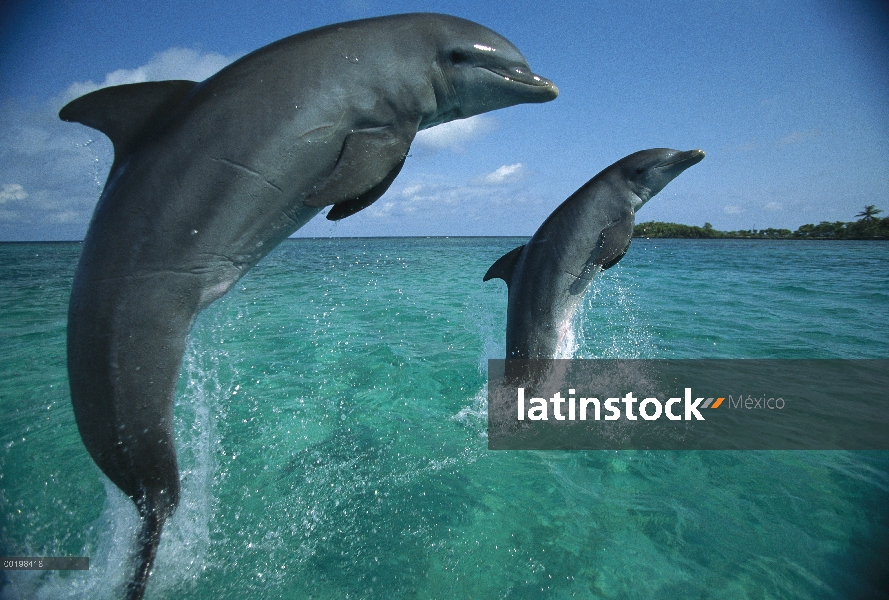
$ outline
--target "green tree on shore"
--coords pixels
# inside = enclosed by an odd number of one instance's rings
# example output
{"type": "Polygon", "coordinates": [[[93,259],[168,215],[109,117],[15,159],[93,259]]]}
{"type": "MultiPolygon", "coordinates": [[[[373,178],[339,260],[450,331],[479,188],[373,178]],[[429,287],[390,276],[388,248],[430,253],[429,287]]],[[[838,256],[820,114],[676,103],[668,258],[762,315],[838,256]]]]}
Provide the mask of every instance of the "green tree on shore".
{"type": "Polygon", "coordinates": [[[861,221],[872,221],[875,215],[884,212],[880,209],[876,209],[874,205],[866,205],[864,211],[856,215],[856,217],[861,217],[861,221]]]}
{"type": "Polygon", "coordinates": [[[860,219],[852,222],[833,222],[823,221],[817,224],[805,224],[792,232],[788,229],[769,228],[758,230],[742,230],[725,232],[714,229],[710,223],[706,223],[703,227],[672,223],[658,222],[650,222],[635,224],[633,237],[658,238],[710,239],[718,238],[741,239],[856,239],[860,240],[875,239],[889,239],[889,217],[881,218],[875,216],[884,212],[873,205],[866,205],[864,211],[856,215],[860,219]]]}

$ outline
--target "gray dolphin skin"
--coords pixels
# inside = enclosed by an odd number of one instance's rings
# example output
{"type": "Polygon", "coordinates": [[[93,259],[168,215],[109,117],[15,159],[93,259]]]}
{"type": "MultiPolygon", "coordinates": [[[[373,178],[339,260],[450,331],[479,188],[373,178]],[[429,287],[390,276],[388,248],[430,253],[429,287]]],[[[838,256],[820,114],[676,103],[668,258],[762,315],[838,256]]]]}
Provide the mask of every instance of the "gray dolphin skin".
{"type": "Polygon", "coordinates": [[[329,219],[341,219],[371,204],[383,194],[400,171],[417,130],[513,105],[551,101],[559,92],[551,82],[532,73],[524,57],[509,41],[481,25],[456,17],[434,14],[407,14],[336,24],[294,35],[248,54],[203,82],[162,81],[105,88],[76,99],[60,110],[62,120],[82,123],[105,133],[114,144],[115,158],[89,227],[74,280],[68,318],[68,369],[74,415],[85,446],[102,471],[135,502],[142,519],[134,570],[125,594],[130,598],[142,597],[164,524],[179,502],[180,482],[172,429],[174,396],[187,336],[197,314],[228,291],[260,259],[329,204],[329,219]]]}
{"type": "Polygon", "coordinates": [[[681,173],[704,158],[701,150],[680,151],[668,149],[650,149],[631,154],[603,170],[568,198],[546,219],[527,244],[510,251],[493,264],[484,277],[484,282],[494,278],[504,279],[508,287],[506,339],[506,358],[540,360],[554,358],[568,335],[574,313],[595,275],[615,265],[626,254],[631,241],[636,211],[681,173]]]}

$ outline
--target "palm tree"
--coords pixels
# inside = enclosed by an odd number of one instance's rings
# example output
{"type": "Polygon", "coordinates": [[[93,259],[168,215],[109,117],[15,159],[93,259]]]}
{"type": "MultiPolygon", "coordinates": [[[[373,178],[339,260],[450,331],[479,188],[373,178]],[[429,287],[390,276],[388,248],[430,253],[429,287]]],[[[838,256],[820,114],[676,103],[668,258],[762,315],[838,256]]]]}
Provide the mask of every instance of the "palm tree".
{"type": "Polygon", "coordinates": [[[866,205],[864,211],[856,215],[856,217],[861,217],[861,220],[866,221],[872,221],[875,215],[879,214],[883,212],[881,209],[876,209],[874,205],[866,205]]]}

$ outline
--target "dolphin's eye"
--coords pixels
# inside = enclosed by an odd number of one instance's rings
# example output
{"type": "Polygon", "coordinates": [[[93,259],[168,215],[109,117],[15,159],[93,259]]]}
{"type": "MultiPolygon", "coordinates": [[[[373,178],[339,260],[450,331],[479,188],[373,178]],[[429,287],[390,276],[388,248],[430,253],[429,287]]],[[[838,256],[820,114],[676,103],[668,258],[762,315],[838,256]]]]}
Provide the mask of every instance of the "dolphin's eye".
{"type": "Polygon", "coordinates": [[[452,64],[459,64],[469,62],[470,58],[469,54],[464,51],[460,50],[453,50],[450,54],[450,60],[452,64]]]}
{"type": "Polygon", "coordinates": [[[644,169],[640,167],[635,170],[636,174],[642,174],[644,171],[644,169]]]}

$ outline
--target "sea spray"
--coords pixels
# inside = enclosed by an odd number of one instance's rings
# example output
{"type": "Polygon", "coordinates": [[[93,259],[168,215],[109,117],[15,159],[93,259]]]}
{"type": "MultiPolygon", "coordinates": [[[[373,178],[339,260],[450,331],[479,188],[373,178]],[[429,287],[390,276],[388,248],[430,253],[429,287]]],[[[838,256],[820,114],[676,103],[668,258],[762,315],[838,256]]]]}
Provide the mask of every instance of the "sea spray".
{"type": "Polygon", "coordinates": [[[165,527],[152,578],[152,585],[160,596],[185,589],[196,589],[201,573],[210,568],[214,568],[211,551],[211,521],[215,512],[214,481],[218,468],[217,454],[220,440],[215,425],[225,414],[224,405],[231,399],[235,386],[236,372],[221,368],[221,362],[231,363],[220,342],[224,331],[219,314],[220,307],[215,307],[200,318],[190,337],[183,361],[174,409],[176,443],[181,481],[181,500],[176,512],[165,527]]]}
{"type": "MultiPolygon", "coordinates": [[[[148,597],[222,600],[250,598],[414,598],[523,596],[648,598],[758,595],[793,598],[818,597],[857,589],[888,536],[883,516],[889,487],[889,460],[880,452],[488,452],[480,406],[487,358],[504,358],[505,293],[475,292],[492,260],[526,239],[438,239],[288,240],[198,320],[193,331],[194,357],[215,372],[221,391],[207,407],[213,423],[212,517],[192,525],[210,531],[205,571],[196,584],[174,559],[187,553],[176,545],[151,580],[166,586],[148,597]]],[[[583,309],[579,358],[780,358],[885,357],[889,351],[889,253],[884,242],[634,240],[632,250],[618,266],[596,277],[599,295],[583,309]]],[[[0,244],[0,293],[3,378],[0,437],[0,507],[4,540],[15,553],[89,555],[89,572],[10,572],[0,598],[98,598],[123,577],[108,571],[130,552],[137,516],[129,498],[111,495],[79,439],[67,395],[64,330],[68,291],[79,245],[0,244]]],[[[192,375],[184,364],[176,408],[179,443],[194,438],[181,407],[192,375]]]]}
{"type": "Polygon", "coordinates": [[[635,275],[627,274],[620,266],[598,274],[582,304],[578,308],[573,317],[568,342],[558,358],[632,359],[639,358],[654,358],[658,351],[649,325],[650,321],[637,301],[639,290],[635,275]]]}
{"type": "MultiPolygon", "coordinates": [[[[85,571],[11,571],[9,584],[0,591],[0,597],[4,600],[56,600],[90,598],[97,600],[113,600],[121,596],[124,579],[128,573],[128,563],[120,558],[128,556],[132,552],[131,544],[139,530],[139,518],[131,500],[102,474],[98,467],[93,466],[95,478],[102,478],[105,490],[105,502],[100,515],[88,528],[88,541],[79,554],[90,558],[90,569],[85,571]]],[[[37,556],[41,552],[29,552],[37,556]]]]}

